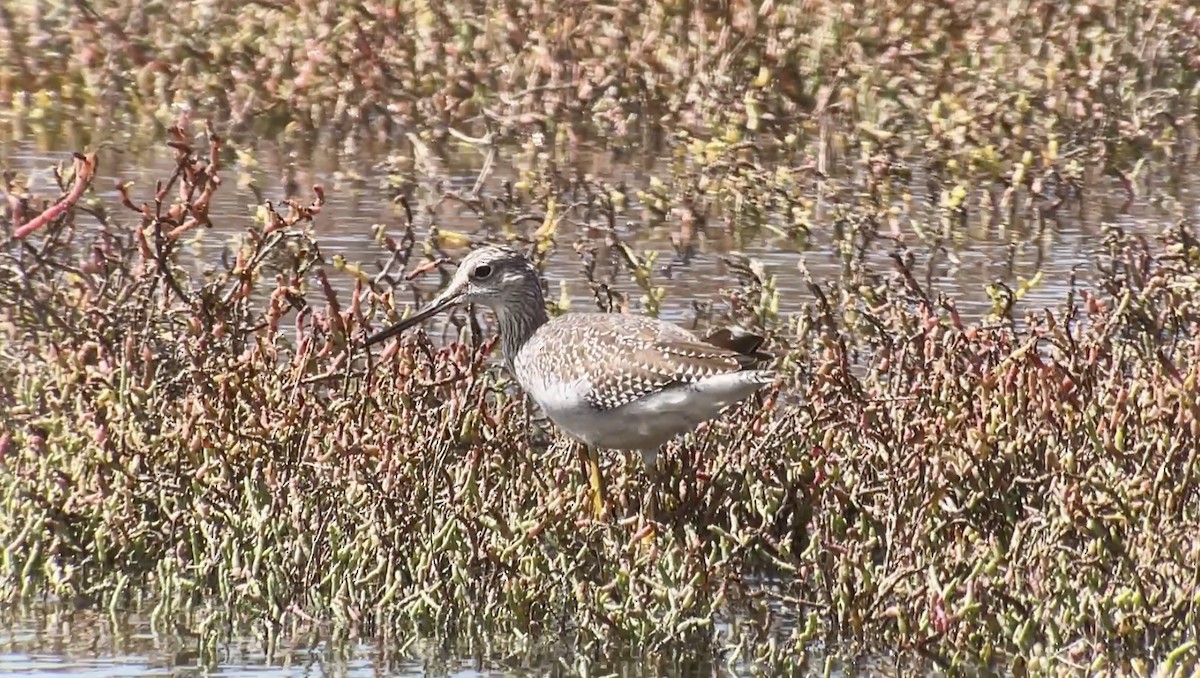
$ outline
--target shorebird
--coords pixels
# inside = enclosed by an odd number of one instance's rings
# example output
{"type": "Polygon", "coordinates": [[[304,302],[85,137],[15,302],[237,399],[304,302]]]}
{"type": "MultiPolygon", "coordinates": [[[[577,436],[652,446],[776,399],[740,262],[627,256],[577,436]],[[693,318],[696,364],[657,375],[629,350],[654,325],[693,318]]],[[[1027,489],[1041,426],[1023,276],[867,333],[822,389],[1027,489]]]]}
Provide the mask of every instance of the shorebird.
{"type": "Polygon", "coordinates": [[[757,351],[762,339],[754,335],[736,336],[724,328],[705,341],[677,325],[656,318],[618,313],[569,313],[550,319],[536,268],[524,255],[503,245],[484,245],[465,254],[447,287],[415,314],[367,338],[366,346],[384,341],[441,312],[468,302],[490,308],[497,318],[504,363],[511,375],[553,424],[584,447],[596,515],[603,515],[605,500],[598,459],[599,449],[640,452],[649,474],[654,472],[660,447],[755,393],[774,380],[774,371],[758,367],[772,356],[757,351]]]}

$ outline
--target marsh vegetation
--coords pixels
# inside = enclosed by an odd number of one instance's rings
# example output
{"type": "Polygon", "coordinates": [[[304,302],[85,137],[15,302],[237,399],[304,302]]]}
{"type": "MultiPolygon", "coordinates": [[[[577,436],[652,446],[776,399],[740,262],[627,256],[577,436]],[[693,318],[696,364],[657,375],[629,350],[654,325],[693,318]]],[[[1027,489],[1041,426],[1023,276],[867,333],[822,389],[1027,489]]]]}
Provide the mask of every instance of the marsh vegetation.
{"type": "MultiPolygon", "coordinates": [[[[1185,674],[1196,665],[1200,567],[1200,254],[1197,195],[1200,12],[1185,2],[733,2],[224,2],[22,1],[0,7],[0,114],[6,182],[0,236],[0,598],[12,611],[35,602],[145,615],[156,629],[189,628],[201,664],[218,663],[220,645],[239,633],[260,637],[268,654],[303,632],[380,641],[396,653],[593,673],[629,661],[671,674],[685,661],[772,673],[850,667],[862,656],[966,670],[1185,674]],[[629,522],[587,519],[587,477],[495,363],[488,315],[470,313],[369,355],[360,340],[436,290],[467,246],[492,239],[525,249],[546,272],[551,308],[661,314],[698,329],[737,323],[764,335],[784,374],[778,393],[671,444],[660,501],[667,525],[648,544],[629,522]],[[129,164],[135,147],[159,175],[117,186],[105,167],[129,164]],[[375,217],[350,227],[329,215],[349,193],[375,217]],[[342,158],[320,185],[295,168],[320,152],[342,158]],[[72,142],[53,173],[12,149],[59,149],[72,142]],[[1078,250],[1068,263],[1055,259],[1065,238],[1078,250]],[[253,210],[221,207],[238,194],[253,210]]],[[[644,487],[640,461],[609,454],[603,464],[613,497],[634,506],[644,487]]]]}

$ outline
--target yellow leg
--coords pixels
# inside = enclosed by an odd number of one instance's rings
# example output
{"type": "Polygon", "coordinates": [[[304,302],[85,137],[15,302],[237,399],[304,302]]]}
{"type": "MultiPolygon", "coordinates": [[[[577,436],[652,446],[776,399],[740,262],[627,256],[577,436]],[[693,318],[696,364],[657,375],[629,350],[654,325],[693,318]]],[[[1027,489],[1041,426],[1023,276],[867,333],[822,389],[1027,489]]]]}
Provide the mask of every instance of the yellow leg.
{"type": "Polygon", "coordinates": [[[585,459],[584,460],[588,474],[592,504],[593,517],[598,520],[603,520],[607,501],[603,479],[599,464],[599,454],[597,450],[584,444],[583,449],[585,459]]]}
{"type": "Polygon", "coordinates": [[[653,460],[647,459],[644,467],[646,472],[647,488],[647,494],[644,503],[645,509],[644,516],[647,522],[647,527],[644,542],[648,544],[652,543],[657,535],[659,509],[658,504],[658,459],[656,454],[653,460]]]}

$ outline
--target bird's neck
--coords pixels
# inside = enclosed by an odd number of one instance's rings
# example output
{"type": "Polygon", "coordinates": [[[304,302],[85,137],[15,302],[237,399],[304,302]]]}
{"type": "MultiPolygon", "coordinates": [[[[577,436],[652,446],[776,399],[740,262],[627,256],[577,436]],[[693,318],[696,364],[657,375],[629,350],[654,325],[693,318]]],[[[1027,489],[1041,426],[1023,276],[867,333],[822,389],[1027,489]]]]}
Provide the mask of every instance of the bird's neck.
{"type": "Polygon", "coordinates": [[[501,342],[505,363],[511,369],[518,353],[539,328],[546,323],[549,319],[540,285],[535,283],[528,288],[525,298],[520,299],[518,303],[510,303],[502,305],[497,309],[497,317],[501,342]]]}

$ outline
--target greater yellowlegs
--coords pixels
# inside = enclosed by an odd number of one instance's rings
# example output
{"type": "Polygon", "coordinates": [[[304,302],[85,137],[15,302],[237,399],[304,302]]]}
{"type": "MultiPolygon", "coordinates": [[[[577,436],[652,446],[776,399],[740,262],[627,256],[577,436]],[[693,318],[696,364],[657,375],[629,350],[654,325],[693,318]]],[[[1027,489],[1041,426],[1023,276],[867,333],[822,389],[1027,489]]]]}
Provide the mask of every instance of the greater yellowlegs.
{"type": "Polygon", "coordinates": [[[773,381],[774,371],[757,368],[768,356],[756,350],[762,339],[737,337],[723,329],[719,341],[705,341],[677,325],[650,317],[613,313],[568,313],[550,320],[536,269],[525,256],[505,246],[485,245],[465,255],[448,286],[421,310],[365,340],[368,346],[385,340],[436,314],[459,304],[472,303],[490,308],[497,317],[504,362],[509,372],[556,426],[586,447],[595,511],[603,513],[604,500],[597,455],[599,448],[640,452],[649,472],[655,470],[658,449],[672,438],[694,429],[773,381]]]}

